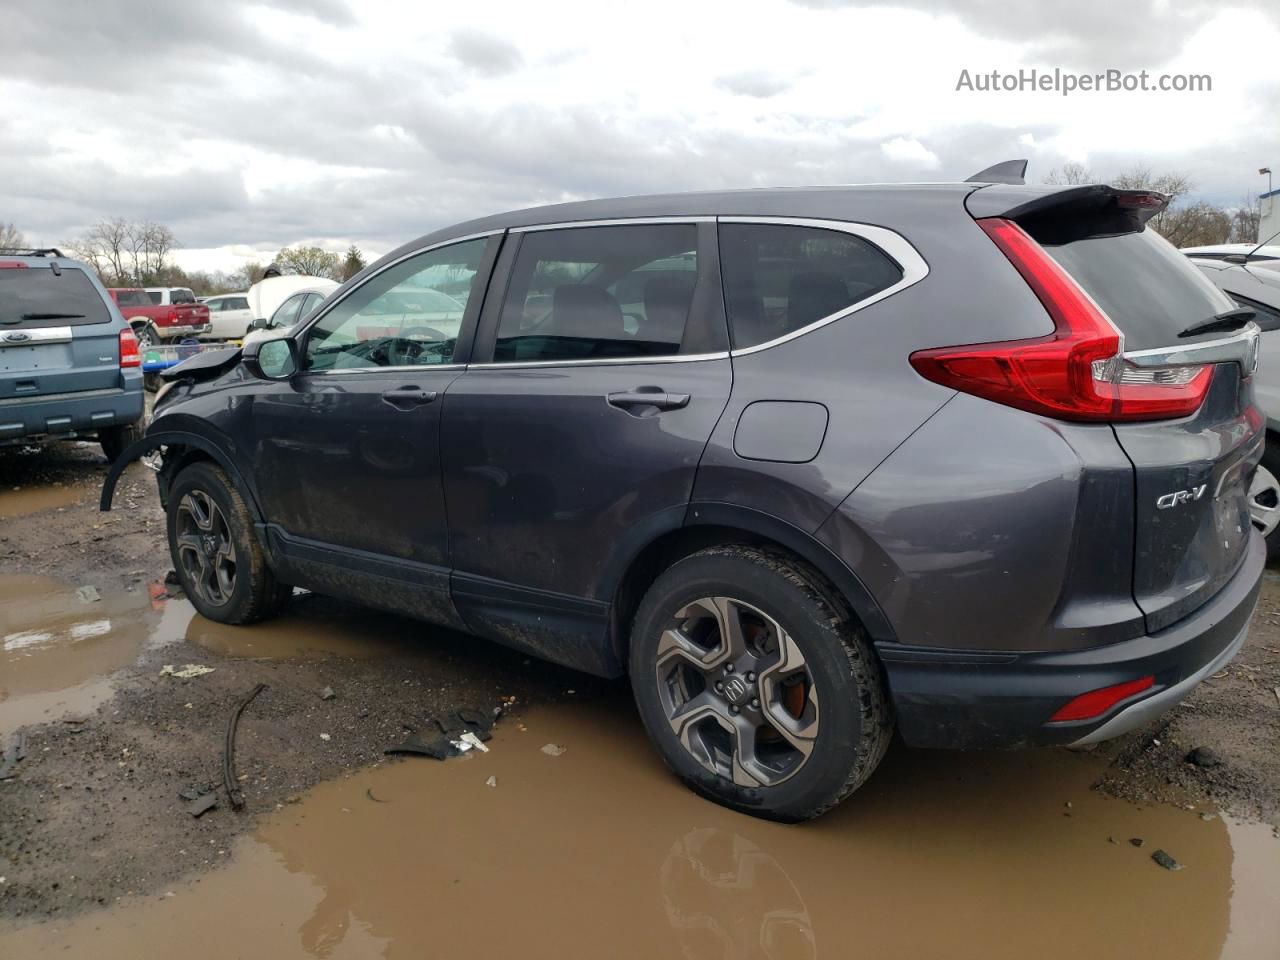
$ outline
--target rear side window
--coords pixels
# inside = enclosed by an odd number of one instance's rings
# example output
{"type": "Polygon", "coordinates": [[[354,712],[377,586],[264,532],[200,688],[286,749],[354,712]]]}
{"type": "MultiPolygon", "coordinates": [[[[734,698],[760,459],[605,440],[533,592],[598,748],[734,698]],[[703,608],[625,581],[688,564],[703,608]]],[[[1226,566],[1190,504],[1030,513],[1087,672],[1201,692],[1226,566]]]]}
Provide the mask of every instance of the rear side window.
{"type": "Polygon", "coordinates": [[[147,291],[146,294],[152,305],[161,305],[163,295],[161,291],[147,291]]]}
{"type": "Polygon", "coordinates": [[[641,224],[537,231],[523,235],[504,302],[494,355],[496,362],[561,361],[674,355],[680,351],[697,281],[697,228],[695,224],[641,224]]]}
{"type": "Polygon", "coordinates": [[[148,307],[153,305],[153,302],[148,294],[142,290],[121,290],[116,292],[115,297],[117,304],[121,307],[148,307]]]}
{"type": "Polygon", "coordinates": [[[1234,307],[1234,303],[1179,252],[1155,232],[1144,227],[1141,231],[1107,236],[1094,236],[1057,243],[1041,229],[1031,234],[1103,310],[1125,337],[1125,351],[1142,350],[1229,336],[1220,330],[1189,338],[1179,338],[1180,331],[1234,307]]]}
{"type": "Polygon", "coordinates": [[[902,267],[875,245],[859,236],[834,230],[782,224],[722,223],[719,228],[721,268],[733,346],[738,349],[754,346],[791,334],[848,308],[898,283],[903,277],[902,267]]]}
{"type": "Polygon", "coordinates": [[[85,274],[79,269],[63,267],[59,276],[46,265],[26,268],[0,269],[0,331],[17,328],[63,327],[108,322],[113,318],[101,294],[85,274]]]}

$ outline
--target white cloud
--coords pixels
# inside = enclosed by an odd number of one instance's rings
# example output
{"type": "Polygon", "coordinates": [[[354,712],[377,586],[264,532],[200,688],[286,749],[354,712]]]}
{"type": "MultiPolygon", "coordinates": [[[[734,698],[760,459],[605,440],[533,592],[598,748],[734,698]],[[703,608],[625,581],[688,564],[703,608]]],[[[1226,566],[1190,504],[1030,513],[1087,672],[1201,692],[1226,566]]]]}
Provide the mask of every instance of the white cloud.
{"type": "Polygon", "coordinates": [[[489,0],[479,29],[474,6],[423,5],[415,0],[229,1],[216,7],[126,0],[64,0],[56,24],[30,5],[8,13],[0,37],[0,220],[14,220],[34,241],[64,243],[102,216],[160,219],[175,231],[191,263],[227,265],[309,238],[337,251],[350,242],[381,251],[445,224],[509,208],[583,197],[717,187],[964,177],[994,162],[1027,155],[1033,179],[1072,159],[1108,174],[1139,162],[1190,173],[1203,196],[1226,203],[1257,187],[1256,168],[1280,163],[1280,81],[1271,68],[1280,33],[1269,7],[1196,5],[1194,18],[1154,9],[1162,43],[1106,43],[1138,66],[1214,75],[1210,94],[1084,94],[956,92],[960,70],[1070,67],[1072,58],[1090,60],[1113,0],[1082,0],[1070,10],[1031,4],[993,18],[985,0],[877,0],[875,5],[816,0],[813,7],[772,0],[732,6],[656,0],[629,9],[625,28],[601,32],[606,19],[565,0],[489,0]],[[118,53],[134,44],[145,12],[151,31],[184,38],[183,43],[148,50],[145,71],[118,53]],[[81,25],[82,55],[66,57],[67,22],[81,25]]]}
{"type": "Polygon", "coordinates": [[[881,144],[881,150],[888,159],[915,169],[934,170],[940,168],[941,162],[937,155],[914,138],[898,137],[881,144]]]}

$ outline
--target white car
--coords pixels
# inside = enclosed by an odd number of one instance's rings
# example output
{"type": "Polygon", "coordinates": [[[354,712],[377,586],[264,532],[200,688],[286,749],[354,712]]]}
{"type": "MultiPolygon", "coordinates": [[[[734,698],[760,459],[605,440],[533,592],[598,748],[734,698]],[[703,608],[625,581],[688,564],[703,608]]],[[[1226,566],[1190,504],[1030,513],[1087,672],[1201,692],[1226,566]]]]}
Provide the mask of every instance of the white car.
{"type": "Polygon", "coordinates": [[[321,292],[324,296],[339,286],[335,281],[319,277],[300,275],[289,275],[266,278],[251,286],[246,295],[248,300],[253,323],[258,324],[270,320],[285,301],[295,294],[303,292],[321,292]]]}
{"type": "MultiPolygon", "coordinates": [[[[324,282],[297,290],[280,303],[267,320],[255,320],[248,333],[244,336],[243,345],[284,335],[298,323],[311,315],[338,284],[331,281],[324,282]]],[[[320,278],[307,278],[315,281],[320,278]]]]}
{"type": "Polygon", "coordinates": [[[1231,255],[1250,255],[1250,261],[1280,260],[1280,245],[1257,245],[1249,243],[1229,243],[1180,248],[1180,252],[1192,258],[1213,259],[1219,260],[1231,255]]]}
{"type": "Polygon", "coordinates": [[[204,340],[220,340],[239,339],[246,335],[254,318],[250,309],[247,292],[206,297],[201,299],[210,310],[210,330],[198,338],[204,340]]]}
{"type": "Polygon", "coordinates": [[[149,287],[144,289],[153,305],[193,304],[198,302],[192,290],[184,287],[149,287]]]}
{"type": "MultiPolygon", "coordinates": [[[[1255,399],[1266,418],[1266,449],[1250,490],[1253,524],[1266,536],[1269,556],[1280,557],[1280,258],[1258,260],[1254,254],[1247,265],[1193,255],[1189,258],[1201,271],[1240,306],[1254,311],[1253,319],[1263,331],[1260,341],[1258,370],[1254,377],[1255,399]]],[[[1248,248],[1231,253],[1249,254],[1248,248]]]]}

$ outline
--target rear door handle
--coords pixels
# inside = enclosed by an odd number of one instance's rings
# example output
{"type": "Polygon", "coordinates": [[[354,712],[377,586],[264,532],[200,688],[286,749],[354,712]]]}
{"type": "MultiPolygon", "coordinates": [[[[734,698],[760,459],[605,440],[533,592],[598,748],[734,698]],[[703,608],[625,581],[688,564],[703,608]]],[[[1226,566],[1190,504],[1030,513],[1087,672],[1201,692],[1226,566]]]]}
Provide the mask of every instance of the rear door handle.
{"type": "Polygon", "coordinates": [[[383,401],[398,409],[405,410],[432,402],[437,399],[437,392],[425,390],[412,386],[386,390],[381,395],[383,401]]]}
{"type": "Polygon", "coordinates": [[[633,407],[648,406],[655,407],[660,410],[670,410],[686,407],[690,400],[690,395],[653,391],[638,390],[612,393],[607,396],[608,404],[624,409],[633,407]]]}

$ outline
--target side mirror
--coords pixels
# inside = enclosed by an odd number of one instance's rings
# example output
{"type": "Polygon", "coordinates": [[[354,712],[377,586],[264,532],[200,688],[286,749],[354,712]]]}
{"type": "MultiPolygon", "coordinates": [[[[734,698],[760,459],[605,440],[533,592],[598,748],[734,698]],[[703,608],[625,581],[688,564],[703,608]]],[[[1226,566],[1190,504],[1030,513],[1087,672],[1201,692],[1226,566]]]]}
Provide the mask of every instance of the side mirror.
{"type": "Polygon", "coordinates": [[[256,330],[267,329],[269,321],[265,318],[254,318],[249,327],[250,330],[256,330]]]}
{"type": "Polygon", "coordinates": [[[242,349],[241,362],[252,375],[260,379],[273,380],[286,380],[295,374],[299,367],[298,347],[295,339],[286,337],[259,341],[247,345],[242,349]]]}

